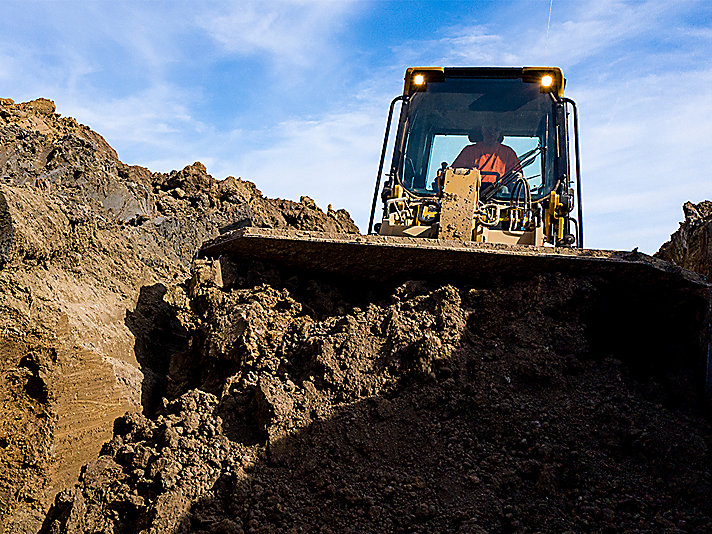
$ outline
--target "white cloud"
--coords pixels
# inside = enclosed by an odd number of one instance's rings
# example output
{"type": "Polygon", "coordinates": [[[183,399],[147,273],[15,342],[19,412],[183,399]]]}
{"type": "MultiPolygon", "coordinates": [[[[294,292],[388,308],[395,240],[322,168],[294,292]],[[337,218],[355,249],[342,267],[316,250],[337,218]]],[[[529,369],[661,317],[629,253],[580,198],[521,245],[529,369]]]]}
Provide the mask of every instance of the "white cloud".
{"type": "Polygon", "coordinates": [[[274,0],[267,2],[256,0],[244,0],[227,5],[221,4],[198,20],[203,29],[228,52],[241,55],[264,53],[282,65],[297,64],[295,65],[313,64],[326,50],[325,44],[340,27],[344,17],[352,8],[353,0],[274,0]]]}
{"type": "MultiPolygon", "coordinates": [[[[126,163],[145,165],[154,158],[173,161],[181,167],[187,163],[182,158],[191,159],[189,146],[195,142],[195,150],[200,147],[201,132],[209,128],[193,116],[188,105],[192,98],[190,91],[165,83],[158,83],[129,96],[120,98],[97,94],[89,100],[83,93],[63,88],[55,89],[52,93],[59,112],[65,115],[76,117],[106,138],[126,163]],[[121,152],[128,152],[133,156],[128,158],[121,152]]],[[[166,168],[153,168],[152,170],[171,170],[166,168]]]]}
{"type": "Polygon", "coordinates": [[[17,59],[13,55],[0,53],[0,82],[10,82],[15,79],[17,68],[17,59]]]}
{"type": "MultiPolygon", "coordinates": [[[[668,236],[653,233],[661,228],[675,229],[682,201],[709,198],[710,178],[704,163],[712,133],[704,118],[712,112],[711,75],[699,58],[709,53],[710,24],[686,22],[702,2],[662,2],[590,1],[564,5],[554,2],[548,46],[544,41],[548,8],[537,12],[526,2],[501,8],[502,18],[489,17],[487,25],[468,23],[432,28],[439,38],[409,42],[380,54],[379,61],[397,66],[362,69],[369,74],[341,96],[338,89],[327,95],[335,79],[349,71],[339,63],[349,52],[339,38],[361,5],[354,1],[247,0],[242,2],[170,3],[123,2],[118,4],[66,2],[31,4],[47,25],[46,39],[0,37],[0,94],[18,100],[45,96],[56,100],[59,112],[76,117],[104,135],[126,161],[165,171],[201,160],[214,176],[239,175],[255,181],[266,194],[297,199],[302,193],[314,197],[321,206],[347,207],[365,230],[389,100],[399,92],[404,66],[419,64],[465,65],[518,65],[550,63],[562,65],[569,78],[568,94],[579,102],[587,237],[588,245],[654,250],[668,236]],[[294,67],[319,78],[320,89],[294,83],[304,94],[291,94],[293,107],[276,109],[274,99],[285,87],[272,87],[275,79],[252,69],[247,103],[220,109],[222,125],[202,114],[213,91],[225,100],[227,91],[219,91],[211,77],[225,59],[276,67],[281,75],[294,67]],[[306,116],[300,105],[309,106],[313,115],[306,116]]],[[[369,42],[353,55],[372,53],[369,42]]]]}
{"type": "MultiPolygon", "coordinates": [[[[19,3],[12,4],[19,34],[6,33],[0,40],[4,53],[0,58],[0,88],[7,96],[19,101],[45,96],[56,101],[60,113],[73,116],[102,134],[127,162],[153,166],[154,171],[179,168],[197,159],[216,162],[216,167],[237,175],[242,169],[230,165],[236,155],[255,146],[254,139],[264,137],[272,124],[252,120],[250,136],[235,126],[239,118],[223,115],[224,124],[216,126],[200,118],[196,109],[207,109],[215,114],[207,99],[219,89],[207,85],[212,79],[201,80],[200,75],[212,75],[217,61],[228,55],[248,56],[262,63],[266,60],[284,69],[303,64],[321,68],[339,54],[330,41],[340,29],[354,5],[354,1],[302,0],[281,0],[262,2],[249,0],[240,2],[214,2],[206,3],[178,2],[99,4],[68,1],[60,4],[29,4],[29,15],[19,3]],[[194,56],[193,44],[200,48],[200,57],[194,56]],[[215,41],[206,45],[206,34],[215,41]]],[[[278,95],[280,90],[253,73],[251,88],[278,95]]],[[[228,114],[258,115],[259,109],[246,109],[236,95],[236,104],[227,110],[228,114]]],[[[264,139],[284,141],[283,133],[264,139]]],[[[290,116],[299,117],[299,109],[293,109],[290,116]]],[[[218,93],[224,100],[227,90],[218,93]]]]}
{"type": "Polygon", "coordinates": [[[311,196],[323,209],[330,203],[335,209],[347,208],[364,232],[369,211],[384,129],[385,111],[368,103],[340,112],[333,112],[313,120],[294,120],[284,121],[266,133],[264,146],[270,147],[252,151],[232,161],[223,161],[223,171],[220,166],[212,169],[220,175],[231,174],[225,165],[241,170],[243,177],[255,181],[265,195],[298,200],[301,195],[311,196]]]}
{"type": "MultiPolygon", "coordinates": [[[[679,13],[685,5],[694,5],[695,1],[668,2],[664,0],[649,0],[641,2],[631,2],[620,0],[589,0],[561,6],[555,2],[547,40],[546,24],[548,11],[542,10],[539,17],[534,9],[522,10],[522,4],[515,5],[516,16],[511,12],[505,13],[506,21],[493,21],[456,24],[440,29],[441,37],[410,42],[396,48],[396,55],[406,57],[409,63],[422,63],[422,58],[428,58],[438,65],[508,65],[513,66],[554,64],[571,68],[599,55],[604,55],[609,65],[628,53],[628,47],[620,46],[623,41],[634,41],[642,36],[662,38],[674,33],[679,38],[705,38],[705,30],[688,33],[686,28],[670,27],[668,15],[679,13]]],[[[528,8],[532,3],[524,3],[528,8]]]]}
{"type": "Polygon", "coordinates": [[[214,134],[207,125],[194,117],[194,104],[202,98],[201,89],[182,84],[188,77],[177,77],[169,70],[190,59],[183,55],[181,37],[200,31],[192,21],[199,10],[198,6],[178,2],[169,4],[137,2],[113,3],[82,3],[68,1],[59,3],[27,3],[27,12],[17,4],[9,4],[15,9],[16,33],[6,32],[0,38],[0,44],[7,56],[0,56],[0,92],[18,102],[45,96],[55,101],[59,113],[73,117],[102,134],[126,162],[147,165],[157,161],[165,165],[152,170],[171,170],[170,162],[179,168],[198,159],[206,135],[214,134]]]}
{"type": "Polygon", "coordinates": [[[580,90],[577,99],[582,110],[581,126],[585,213],[588,220],[609,219],[619,222],[616,231],[601,235],[591,234],[591,241],[600,244],[612,239],[620,243],[626,241],[626,249],[636,245],[653,252],[675,229],[680,216],[680,205],[687,200],[699,201],[709,197],[712,186],[712,173],[704,158],[712,149],[712,123],[703,119],[712,114],[712,92],[707,88],[712,86],[712,69],[698,71],[670,72],[632,78],[622,87],[615,84],[580,90]],[[634,241],[640,227],[658,227],[662,221],[669,232],[639,243],[634,241]]]}

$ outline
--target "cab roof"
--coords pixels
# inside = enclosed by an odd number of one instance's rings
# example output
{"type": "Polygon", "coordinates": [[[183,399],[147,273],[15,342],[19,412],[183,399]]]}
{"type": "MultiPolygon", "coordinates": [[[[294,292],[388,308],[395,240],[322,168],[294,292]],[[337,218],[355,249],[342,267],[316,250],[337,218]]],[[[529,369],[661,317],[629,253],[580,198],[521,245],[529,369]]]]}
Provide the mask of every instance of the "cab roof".
{"type": "Polygon", "coordinates": [[[436,81],[448,78],[473,79],[481,78],[486,79],[521,79],[525,82],[540,83],[545,74],[551,76],[553,80],[550,90],[560,97],[564,94],[565,79],[562,70],[558,67],[411,67],[406,70],[405,77],[404,94],[407,95],[418,90],[413,82],[414,77],[419,74],[423,75],[426,81],[436,81]]]}

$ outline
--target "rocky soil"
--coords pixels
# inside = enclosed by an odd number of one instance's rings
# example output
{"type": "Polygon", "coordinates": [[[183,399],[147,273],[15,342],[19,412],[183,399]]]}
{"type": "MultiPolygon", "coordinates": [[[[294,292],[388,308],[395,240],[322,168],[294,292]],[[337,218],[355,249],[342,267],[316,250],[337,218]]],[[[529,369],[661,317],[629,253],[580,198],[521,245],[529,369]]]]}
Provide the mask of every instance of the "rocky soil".
{"type": "Polygon", "coordinates": [[[265,198],[252,183],[231,177],[219,182],[211,177],[200,162],[165,175],[122,163],[104,139],[87,127],[56,113],[53,102],[43,99],[20,104],[0,98],[0,401],[0,527],[11,532],[36,532],[56,491],[74,484],[81,466],[96,457],[103,443],[110,438],[114,419],[129,410],[150,413],[164,394],[168,356],[189,343],[180,320],[165,310],[187,302],[183,284],[190,275],[191,259],[202,241],[243,225],[320,229],[329,232],[358,232],[346,211],[322,211],[306,196],[300,203],[265,198]]]}
{"type": "Polygon", "coordinates": [[[188,291],[195,321],[189,350],[171,359],[168,398],[152,419],[134,413],[116,420],[113,439],[104,446],[98,460],[85,467],[78,487],[60,494],[44,525],[44,532],[696,532],[712,530],[712,429],[696,403],[689,367],[669,365],[671,345],[654,347],[666,337],[638,347],[646,355],[630,353],[635,343],[602,342],[605,333],[616,340],[624,331],[614,321],[599,323],[600,302],[614,298],[605,280],[573,279],[555,274],[503,285],[500,280],[477,284],[414,281],[388,286],[320,279],[257,264],[197,261],[188,291]]]}
{"type": "Polygon", "coordinates": [[[380,283],[287,270],[248,259],[191,260],[199,243],[224,231],[249,224],[344,232],[356,231],[346,212],[321,211],[306,197],[299,203],[265,199],[251,183],[229,178],[216,183],[199,163],[168,175],[123,165],[97,133],[57,116],[48,100],[16,105],[4,100],[0,175],[5,175],[0,207],[2,310],[3,419],[0,455],[3,526],[9,531],[133,533],[138,532],[712,532],[712,428],[700,401],[698,330],[663,292],[632,293],[625,282],[593,276],[572,277],[559,273],[503,279],[494,275],[476,280],[404,280],[380,283]],[[48,146],[60,146],[58,164],[48,146]],[[58,490],[46,517],[42,512],[58,490]]]}
{"type": "Polygon", "coordinates": [[[688,201],[682,206],[685,218],[678,229],[655,255],[661,258],[676,263],[688,269],[705,275],[712,282],[712,202],[704,201],[697,204],[688,201]]]}

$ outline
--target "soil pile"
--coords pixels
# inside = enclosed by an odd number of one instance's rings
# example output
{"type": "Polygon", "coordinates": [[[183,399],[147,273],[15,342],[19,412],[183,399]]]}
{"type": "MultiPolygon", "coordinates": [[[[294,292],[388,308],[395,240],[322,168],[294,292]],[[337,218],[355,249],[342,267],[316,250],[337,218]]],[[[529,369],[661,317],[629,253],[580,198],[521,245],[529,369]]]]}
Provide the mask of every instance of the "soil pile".
{"type": "Polygon", "coordinates": [[[550,274],[516,279],[430,280],[379,283],[309,274],[246,260],[191,261],[198,245],[222,232],[249,225],[354,233],[357,229],[344,211],[320,211],[308,197],[298,203],[264,198],[254,185],[236,178],[215,181],[200,163],[166,174],[123,164],[102,137],[72,119],[59,117],[49,100],[18,104],[0,99],[0,396],[0,520],[7,531],[80,532],[519,532],[644,531],[687,532],[712,530],[712,431],[700,408],[695,360],[698,337],[682,319],[674,320],[659,293],[631,295],[624,281],[550,274]],[[59,492],[47,516],[42,513],[53,494],[75,481],[80,466],[88,460],[75,487],[59,492]]]}
{"type": "Polygon", "coordinates": [[[13,532],[36,531],[55,492],[74,483],[82,465],[96,457],[103,442],[110,438],[114,419],[128,411],[149,411],[165,393],[165,378],[170,352],[181,350],[188,342],[181,320],[190,320],[189,313],[165,316],[168,305],[188,306],[182,283],[189,277],[192,257],[202,242],[225,231],[245,225],[358,232],[346,211],[322,211],[306,196],[299,203],[265,198],[252,183],[231,177],[219,182],[211,177],[200,162],[171,173],[153,173],[142,167],[125,165],[101,136],[70,118],[59,117],[51,100],[41,99],[17,105],[7,98],[0,101],[0,527],[13,532]]]}
{"type": "Polygon", "coordinates": [[[708,280],[712,281],[712,202],[704,201],[697,204],[687,202],[682,206],[685,218],[678,229],[656,254],[660,258],[673,262],[690,270],[698,272],[706,276],[708,280]]]}
{"type": "Polygon", "coordinates": [[[87,465],[76,488],[60,493],[45,523],[43,532],[584,532],[695,532],[712,530],[712,429],[699,409],[691,375],[676,340],[653,321],[649,340],[627,339],[661,311],[652,302],[640,324],[625,322],[609,311],[628,307],[626,294],[595,277],[573,279],[555,273],[530,279],[479,282],[413,281],[390,285],[320,278],[253,263],[222,261],[197,261],[187,291],[195,317],[188,350],[170,359],[168,396],[153,418],[132,414],[117,419],[112,437],[97,461],[87,465]]]}

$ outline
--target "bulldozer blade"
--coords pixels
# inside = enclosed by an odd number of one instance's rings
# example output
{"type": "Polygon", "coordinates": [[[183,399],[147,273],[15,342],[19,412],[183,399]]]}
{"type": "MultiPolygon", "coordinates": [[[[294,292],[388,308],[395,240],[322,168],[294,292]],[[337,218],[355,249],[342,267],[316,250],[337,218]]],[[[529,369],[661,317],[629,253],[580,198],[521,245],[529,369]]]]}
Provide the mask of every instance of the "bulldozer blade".
{"type": "Polygon", "coordinates": [[[648,282],[659,288],[672,283],[678,290],[692,293],[709,300],[712,287],[702,276],[671,263],[637,252],[509,245],[374,235],[330,234],[307,231],[273,229],[248,227],[227,233],[205,243],[198,253],[198,257],[216,257],[221,255],[240,256],[264,260],[301,270],[335,273],[339,275],[384,280],[399,278],[456,278],[477,279],[495,274],[510,277],[530,277],[537,274],[556,272],[579,275],[598,275],[625,276],[644,284],[648,282]]]}
{"type": "Polygon", "coordinates": [[[675,354],[669,354],[670,359],[680,361],[680,354],[695,354],[688,363],[704,376],[705,400],[712,398],[712,350],[710,328],[712,285],[702,276],[671,263],[634,251],[619,251],[509,245],[374,235],[328,234],[306,231],[257,228],[249,227],[227,233],[205,243],[198,252],[198,257],[230,257],[234,259],[267,261],[292,270],[333,275],[341,279],[354,278],[384,282],[412,279],[423,279],[502,282],[553,273],[577,277],[594,277],[605,285],[606,303],[600,307],[600,315],[606,317],[612,335],[626,335],[618,330],[621,324],[631,326],[632,337],[627,337],[632,349],[644,354],[643,346],[659,352],[660,343],[656,340],[660,330],[666,332],[666,343],[675,354]]]}

